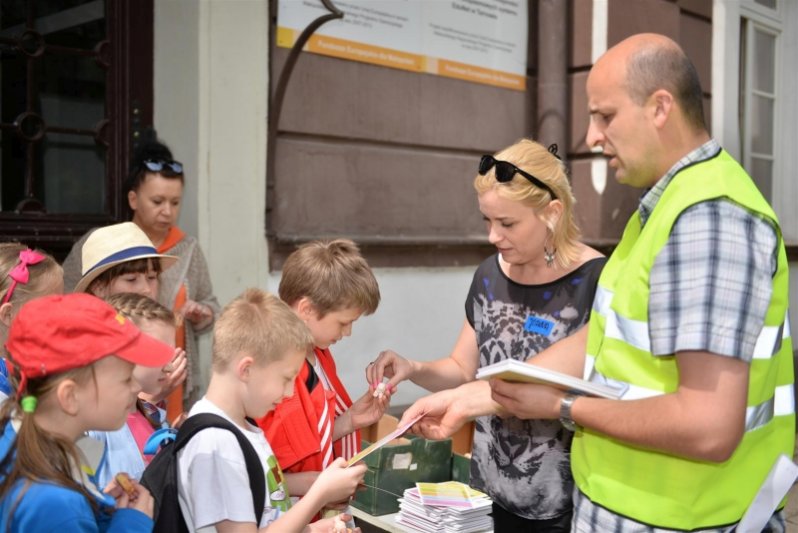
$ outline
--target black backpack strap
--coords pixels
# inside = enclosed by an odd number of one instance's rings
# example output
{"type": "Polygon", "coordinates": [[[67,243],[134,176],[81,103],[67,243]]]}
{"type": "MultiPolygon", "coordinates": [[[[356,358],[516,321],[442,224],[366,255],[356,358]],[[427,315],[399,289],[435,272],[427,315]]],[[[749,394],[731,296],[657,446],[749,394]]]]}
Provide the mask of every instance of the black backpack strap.
{"type": "Polygon", "coordinates": [[[226,429],[235,435],[244,456],[253,502],[256,519],[256,527],[259,528],[263,514],[266,491],[265,473],[260,458],[252,444],[236,425],[222,417],[211,413],[200,413],[191,416],[184,421],[179,430],[175,441],[173,450],[175,454],[185,446],[196,433],[207,428],[215,428],[226,429]]]}

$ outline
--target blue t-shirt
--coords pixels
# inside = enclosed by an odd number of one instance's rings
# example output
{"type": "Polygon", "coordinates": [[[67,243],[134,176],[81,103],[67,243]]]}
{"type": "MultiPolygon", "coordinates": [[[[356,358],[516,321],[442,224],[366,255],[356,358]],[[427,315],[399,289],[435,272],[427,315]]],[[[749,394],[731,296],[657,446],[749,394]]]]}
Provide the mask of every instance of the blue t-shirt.
{"type": "MultiPolygon", "coordinates": [[[[20,495],[27,482],[20,480],[14,484],[0,500],[0,532],[19,533],[60,533],[69,532],[148,533],[152,531],[153,521],[146,514],[134,509],[114,509],[113,499],[107,497],[103,499],[99,497],[95,500],[96,510],[94,510],[84,495],[72,489],[49,482],[34,482],[29,484],[20,499],[20,495]]],[[[6,457],[16,439],[16,432],[11,423],[7,423],[0,438],[0,457],[6,457]]]]}
{"type": "Polygon", "coordinates": [[[12,394],[10,382],[8,378],[8,371],[5,359],[0,358],[0,400],[4,399],[12,394]]]}

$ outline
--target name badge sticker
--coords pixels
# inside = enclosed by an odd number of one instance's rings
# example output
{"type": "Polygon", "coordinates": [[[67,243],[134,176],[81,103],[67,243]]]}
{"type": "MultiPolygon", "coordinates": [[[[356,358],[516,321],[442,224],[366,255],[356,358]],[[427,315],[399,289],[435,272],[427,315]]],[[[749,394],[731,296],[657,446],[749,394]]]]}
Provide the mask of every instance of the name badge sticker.
{"type": "Polygon", "coordinates": [[[546,319],[530,315],[526,319],[524,326],[525,331],[542,335],[547,336],[551,333],[554,327],[554,322],[546,319]]]}

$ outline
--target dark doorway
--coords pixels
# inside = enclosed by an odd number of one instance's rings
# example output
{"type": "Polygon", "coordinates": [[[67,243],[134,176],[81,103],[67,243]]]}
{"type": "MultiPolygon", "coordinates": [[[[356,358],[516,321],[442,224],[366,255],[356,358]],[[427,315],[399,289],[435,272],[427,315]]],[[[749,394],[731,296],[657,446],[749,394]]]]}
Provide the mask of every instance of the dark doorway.
{"type": "Polygon", "coordinates": [[[119,221],[123,215],[120,185],[126,173],[130,153],[140,132],[152,122],[153,0],[3,0],[0,15],[0,234],[3,240],[16,240],[45,249],[59,257],[66,255],[73,241],[92,227],[119,221]]]}

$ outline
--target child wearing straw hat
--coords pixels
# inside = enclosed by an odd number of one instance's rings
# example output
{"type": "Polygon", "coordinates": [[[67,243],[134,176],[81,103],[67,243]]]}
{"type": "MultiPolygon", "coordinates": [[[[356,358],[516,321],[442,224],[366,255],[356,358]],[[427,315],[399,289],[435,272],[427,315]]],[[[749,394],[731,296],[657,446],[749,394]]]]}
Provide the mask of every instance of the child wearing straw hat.
{"type": "Polygon", "coordinates": [[[145,233],[132,221],[98,228],[87,239],[82,250],[82,275],[73,292],[86,292],[102,298],[121,292],[133,292],[153,298],[157,297],[159,273],[176,262],[177,257],[158,253],[145,233]]]}
{"type": "MultiPolygon", "coordinates": [[[[145,233],[132,221],[98,228],[87,239],[82,249],[82,277],[77,284],[74,292],[85,292],[104,299],[116,294],[133,293],[155,299],[158,292],[158,280],[160,272],[172,266],[178,259],[174,256],[158,253],[145,233]]],[[[165,388],[163,398],[186,379],[186,372],[171,374],[165,388]]],[[[185,351],[175,348],[175,358],[172,363],[172,367],[185,367],[185,351]]]]}
{"type": "MultiPolygon", "coordinates": [[[[177,257],[158,253],[145,233],[135,223],[127,222],[98,228],[88,237],[82,248],[82,276],[75,288],[75,292],[86,292],[105,299],[130,292],[153,300],[158,294],[158,273],[176,263],[177,257]]],[[[143,471],[145,464],[142,449],[128,424],[115,431],[92,431],[91,436],[104,444],[105,451],[98,470],[98,481],[105,485],[120,469],[137,479],[143,471]]],[[[152,390],[147,390],[147,395],[141,398],[155,415],[156,410],[160,420],[165,420],[165,404],[161,401],[185,380],[187,363],[185,353],[182,349],[173,349],[175,355],[168,372],[164,372],[164,380],[159,384],[160,390],[154,398],[152,390]]],[[[152,306],[160,307],[156,302],[152,301],[152,306]]]]}
{"type": "MultiPolygon", "coordinates": [[[[116,294],[125,293],[134,293],[156,299],[158,291],[158,281],[160,272],[172,266],[178,259],[174,256],[158,253],[145,233],[132,221],[99,228],[88,237],[82,249],[82,276],[75,288],[75,292],[85,292],[104,299],[116,294]]],[[[186,380],[187,372],[171,373],[164,388],[163,399],[186,380]]],[[[170,366],[184,368],[185,352],[181,349],[175,349],[175,358],[170,366]]]]}
{"type": "MultiPolygon", "coordinates": [[[[99,228],[90,234],[82,249],[82,276],[76,285],[74,292],[85,292],[104,299],[116,294],[125,293],[134,293],[156,299],[158,291],[159,275],[164,270],[170,267],[177,261],[177,257],[158,253],[146,234],[135,224],[130,221],[99,228]]],[[[185,380],[186,373],[171,375],[164,396],[165,397],[185,380]]],[[[176,349],[172,366],[177,367],[181,361],[185,359],[185,351],[176,349]]]]}

